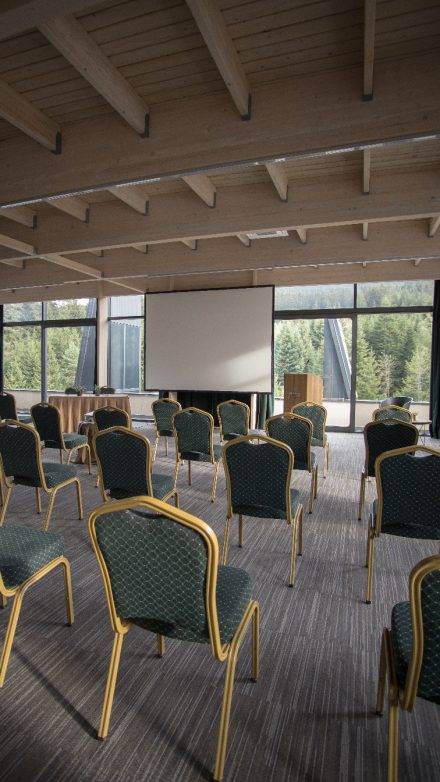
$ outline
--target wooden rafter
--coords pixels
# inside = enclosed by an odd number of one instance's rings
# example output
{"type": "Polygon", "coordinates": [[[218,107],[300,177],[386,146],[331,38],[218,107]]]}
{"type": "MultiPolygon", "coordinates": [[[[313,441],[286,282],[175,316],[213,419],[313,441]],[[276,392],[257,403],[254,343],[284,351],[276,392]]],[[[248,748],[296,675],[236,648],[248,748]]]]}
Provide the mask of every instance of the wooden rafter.
{"type": "Polygon", "coordinates": [[[203,200],[205,204],[212,208],[216,206],[216,189],[209,177],[203,174],[195,174],[182,177],[183,181],[203,200]]]}
{"type": "Polygon", "coordinates": [[[285,164],[279,162],[274,163],[267,163],[266,168],[271,179],[277,191],[279,196],[282,201],[287,201],[288,197],[288,179],[286,171],[285,164]]]}
{"type": "Polygon", "coordinates": [[[135,187],[123,186],[121,187],[112,187],[108,189],[110,193],[140,214],[144,215],[148,213],[148,208],[149,200],[144,189],[135,187]]]}
{"type": "Polygon", "coordinates": [[[300,227],[295,229],[298,236],[302,244],[306,244],[307,240],[307,231],[304,227],[300,227]]]}
{"type": "Polygon", "coordinates": [[[50,263],[79,272],[84,275],[98,279],[102,278],[102,272],[95,268],[65,257],[59,254],[48,254],[38,256],[50,263]]]}
{"type": "Polygon", "coordinates": [[[59,152],[61,148],[61,131],[56,123],[33,104],[0,78],[0,116],[52,152],[59,152]]]}
{"type": "Polygon", "coordinates": [[[5,10],[0,12],[0,40],[12,37],[38,26],[49,18],[67,13],[76,13],[96,9],[96,0],[23,0],[20,2],[16,2],[4,4],[10,6],[5,10]]]}
{"type": "Polygon", "coordinates": [[[39,25],[39,29],[52,44],[105,99],[126,121],[129,125],[142,135],[148,135],[148,110],[142,99],[119,71],[103,53],[92,37],[88,35],[81,23],[72,16],[68,16],[49,19],[39,25]]]}
{"type": "Polygon", "coordinates": [[[363,158],[362,173],[362,190],[363,194],[370,194],[371,166],[371,149],[364,149],[362,153],[363,158]]]}
{"type": "Polygon", "coordinates": [[[434,237],[440,225],[440,215],[438,215],[438,216],[430,218],[429,223],[428,231],[428,235],[430,238],[434,237]]]}
{"type": "Polygon", "coordinates": [[[250,119],[250,89],[245,72],[220,10],[217,5],[215,0],[186,0],[199,29],[237,108],[243,119],[250,119]]]}
{"type": "Polygon", "coordinates": [[[363,69],[363,100],[371,100],[373,97],[373,80],[374,60],[375,38],[376,14],[376,0],[364,0],[364,46],[363,69]]]}
{"type": "Polygon", "coordinates": [[[19,207],[7,207],[0,210],[0,216],[14,221],[31,228],[35,229],[37,224],[37,217],[34,211],[28,207],[24,206],[19,207]]]}
{"type": "Polygon", "coordinates": [[[0,233],[0,246],[6,247],[13,250],[22,255],[33,255],[35,252],[35,248],[31,245],[27,243],[8,236],[0,233]]]}
{"type": "Polygon", "coordinates": [[[51,206],[83,222],[88,223],[89,219],[89,204],[80,198],[76,197],[66,197],[64,198],[56,198],[47,200],[47,203],[51,206]]]}
{"type": "Polygon", "coordinates": [[[193,239],[181,239],[180,241],[186,246],[190,249],[194,251],[197,249],[197,240],[193,239]]]}
{"type": "Polygon", "coordinates": [[[365,242],[368,238],[368,222],[363,222],[362,225],[362,238],[365,242]]]}

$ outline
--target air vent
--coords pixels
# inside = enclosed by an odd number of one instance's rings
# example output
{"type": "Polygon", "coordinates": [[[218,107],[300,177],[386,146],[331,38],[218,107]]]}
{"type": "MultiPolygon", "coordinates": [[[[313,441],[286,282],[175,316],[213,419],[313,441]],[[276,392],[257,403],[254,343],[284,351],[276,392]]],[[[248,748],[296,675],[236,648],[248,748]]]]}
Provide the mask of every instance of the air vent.
{"type": "Polygon", "coordinates": [[[275,238],[286,237],[289,235],[287,230],[276,230],[272,231],[260,231],[247,233],[248,238],[252,240],[263,239],[275,238]]]}

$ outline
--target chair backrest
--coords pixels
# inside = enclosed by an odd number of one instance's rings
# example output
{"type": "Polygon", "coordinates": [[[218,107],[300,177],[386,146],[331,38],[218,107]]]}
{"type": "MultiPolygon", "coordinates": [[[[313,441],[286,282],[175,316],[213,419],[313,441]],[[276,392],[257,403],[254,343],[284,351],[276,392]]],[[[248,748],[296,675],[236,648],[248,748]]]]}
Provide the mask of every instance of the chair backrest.
{"type": "Polygon", "coordinates": [[[289,447],[268,437],[251,435],[232,440],[224,446],[223,454],[228,500],[228,516],[238,513],[261,518],[290,518],[290,488],[293,465],[293,454],[289,447]]]}
{"type": "Polygon", "coordinates": [[[150,443],[146,437],[125,427],[111,427],[113,428],[98,431],[94,438],[94,445],[102,487],[111,493],[120,491],[131,496],[146,495],[152,495],[151,470],[151,454],[150,443]]]}
{"type": "Polygon", "coordinates": [[[221,647],[217,613],[216,590],[218,563],[218,543],[215,533],[204,521],[152,498],[142,497],[132,501],[120,501],[104,505],[92,512],[89,521],[89,529],[93,545],[104,579],[112,623],[115,630],[120,630],[125,620],[142,619],[149,620],[149,628],[159,633],[209,643],[217,657],[224,658],[221,647]],[[153,511],[153,515],[137,515],[133,510],[140,507],[153,511]]]}
{"type": "Polygon", "coordinates": [[[413,419],[411,412],[406,408],[395,405],[387,405],[389,406],[380,407],[373,411],[373,421],[382,420],[392,419],[399,420],[407,422],[411,422],[413,419]]]}
{"type": "Polygon", "coordinates": [[[98,430],[102,430],[118,426],[129,428],[130,426],[130,418],[127,412],[123,409],[112,406],[104,406],[93,411],[93,420],[98,430]]]}
{"type": "Polygon", "coordinates": [[[100,393],[105,395],[113,395],[116,393],[116,389],[114,387],[106,386],[102,386],[100,389],[100,393]]]}
{"type": "Polygon", "coordinates": [[[177,412],[174,416],[173,421],[173,425],[175,433],[177,454],[183,459],[197,459],[198,456],[209,456],[214,462],[213,447],[214,418],[210,414],[197,408],[190,407],[177,412]]]}
{"type": "Polygon", "coordinates": [[[393,405],[406,408],[409,408],[414,398],[407,396],[392,396],[385,399],[380,402],[380,407],[386,407],[390,405],[393,405]]]}
{"type": "Polygon", "coordinates": [[[376,460],[382,453],[402,447],[412,446],[417,444],[419,435],[417,428],[412,424],[392,419],[388,419],[384,421],[374,421],[368,422],[364,428],[365,454],[365,471],[368,476],[374,477],[376,460]]]}
{"type": "Polygon", "coordinates": [[[220,432],[220,438],[223,439],[231,438],[233,436],[240,436],[248,434],[250,425],[250,409],[248,405],[240,401],[231,399],[220,403],[217,407],[217,414],[219,422],[220,432]]]}
{"type": "Polygon", "coordinates": [[[0,395],[0,419],[5,420],[18,420],[16,406],[15,397],[11,394],[3,391],[0,395]]]}
{"type": "Polygon", "coordinates": [[[45,481],[41,461],[41,442],[38,434],[33,427],[13,420],[8,420],[0,424],[0,454],[4,475],[8,477],[13,477],[16,482],[31,486],[45,488],[45,481]]]}
{"type": "Polygon", "coordinates": [[[291,407],[291,412],[302,417],[310,420],[313,427],[312,436],[314,440],[318,440],[323,446],[325,439],[325,432],[327,415],[327,411],[325,407],[315,402],[301,402],[291,407]]]}
{"type": "Polygon", "coordinates": [[[173,432],[173,418],[176,413],[181,410],[181,406],[179,402],[165,396],[164,398],[158,399],[153,402],[151,406],[154,420],[156,427],[158,433],[164,432],[171,433],[173,432]]]}
{"type": "Polygon", "coordinates": [[[412,633],[412,643],[410,663],[408,667],[403,697],[403,707],[409,710],[413,708],[415,699],[417,695],[440,704],[440,668],[438,664],[440,643],[440,624],[438,619],[440,611],[440,555],[425,558],[413,568],[409,581],[412,633]]]}
{"type": "Polygon", "coordinates": [[[378,498],[376,520],[376,530],[380,532],[408,537],[435,540],[440,540],[440,452],[428,447],[417,445],[385,452],[376,461],[376,475],[378,498]]]}
{"type": "Polygon", "coordinates": [[[51,448],[64,448],[61,428],[59,411],[55,406],[42,402],[31,407],[30,411],[34,425],[42,441],[44,441],[45,446],[51,448]]]}
{"type": "Polygon", "coordinates": [[[294,456],[294,468],[311,470],[311,445],[313,426],[309,419],[294,413],[284,413],[279,415],[273,416],[267,419],[265,427],[268,436],[289,446],[293,452],[294,456]]]}

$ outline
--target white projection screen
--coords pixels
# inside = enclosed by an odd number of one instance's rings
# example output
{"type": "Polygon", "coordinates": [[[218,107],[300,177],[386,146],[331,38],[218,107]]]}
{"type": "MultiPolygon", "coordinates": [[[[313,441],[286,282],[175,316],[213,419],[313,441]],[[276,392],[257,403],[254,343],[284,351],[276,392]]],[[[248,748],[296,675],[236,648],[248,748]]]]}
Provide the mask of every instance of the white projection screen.
{"type": "Polygon", "coordinates": [[[273,304],[274,290],[272,286],[261,287],[149,294],[146,298],[146,334],[145,385],[147,390],[212,391],[241,392],[272,392],[273,338],[273,304]]]}

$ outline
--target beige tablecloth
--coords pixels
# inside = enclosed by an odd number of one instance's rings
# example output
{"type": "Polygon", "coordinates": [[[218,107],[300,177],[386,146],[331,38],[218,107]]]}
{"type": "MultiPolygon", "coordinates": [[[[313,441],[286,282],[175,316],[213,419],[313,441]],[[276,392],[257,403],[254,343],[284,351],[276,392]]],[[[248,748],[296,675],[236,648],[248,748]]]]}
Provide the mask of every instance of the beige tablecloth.
{"type": "Polygon", "coordinates": [[[64,433],[68,433],[77,432],[80,422],[84,420],[85,414],[104,406],[111,406],[120,408],[124,410],[131,416],[130,404],[130,400],[128,395],[117,394],[113,395],[102,395],[96,396],[92,394],[84,394],[80,396],[75,395],[57,394],[48,397],[49,404],[53,405],[59,409],[61,420],[61,428],[64,433]]]}

